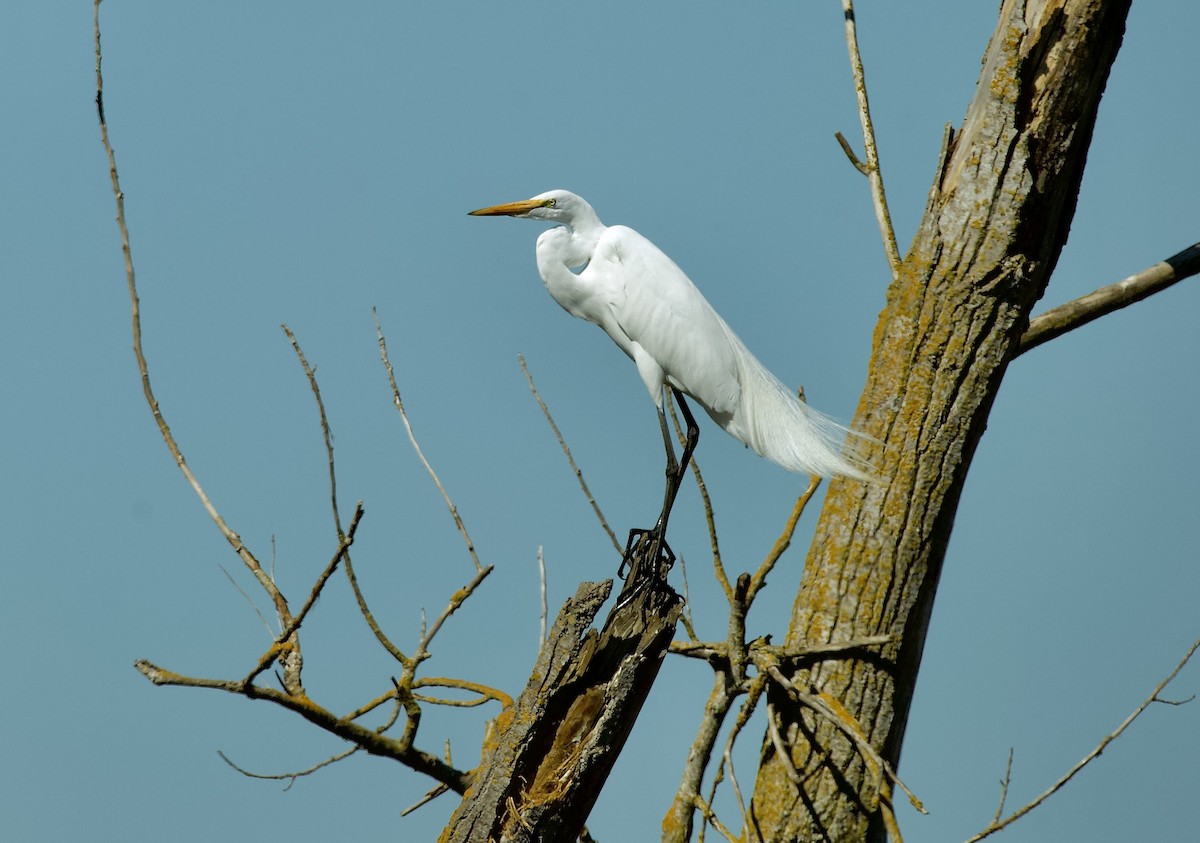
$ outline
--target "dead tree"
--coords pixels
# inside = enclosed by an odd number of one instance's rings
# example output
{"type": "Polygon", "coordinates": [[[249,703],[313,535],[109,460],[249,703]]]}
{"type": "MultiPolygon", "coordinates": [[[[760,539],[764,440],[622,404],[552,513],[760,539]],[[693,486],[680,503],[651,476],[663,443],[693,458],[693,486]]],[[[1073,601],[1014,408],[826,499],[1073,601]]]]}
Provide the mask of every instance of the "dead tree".
{"type": "MultiPolygon", "coordinates": [[[[712,786],[722,779],[729,748],[763,701],[769,722],[753,796],[740,806],[741,840],[899,840],[891,805],[895,773],[938,579],[966,474],[1008,364],[1024,351],[1200,271],[1200,243],[1124,281],[1030,320],[1032,308],[1045,292],[1070,226],[1101,96],[1121,39],[1131,0],[1004,0],[976,92],[961,128],[947,128],[921,226],[906,256],[900,257],[888,215],[855,38],[852,3],[843,0],[866,147],[865,163],[850,159],[868,177],[893,277],[873,340],[871,365],[854,424],[874,440],[867,454],[878,475],[874,483],[835,481],[826,500],[785,641],[745,640],[745,615],[790,538],[817,481],[801,495],[777,543],[754,574],[726,575],[709,513],[715,575],[729,603],[728,638],[719,642],[691,640],[672,642],[682,604],[663,582],[628,593],[598,631],[591,627],[612,583],[584,583],[563,609],[520,698],[466,680],[418,676],[434,635],[493,570],[481,563],[448,495],[446,501],[475,563],[475,574],[407,653],[395,645],[375,621],[355,580],[350,552],[364,512],[361,504],[344,531],[338,512],[331,437],[314,373],[288,331],[317,401],[328,454],[336,541],[331,558],[301,607],[289,603],[266,570],[207,499],[158,407],[141,347],[138,301],[122,193],[104,115],[96,0],[97,105],[117,208],[133,315],[134,346],[146,399],[173,457],[221,532],[273,603],[279,631],[243,677],[221,680],[186,676],[141,660],[136,667],[154,684],[208,688],[277,704],[347,741],[351,749],[308,770],[274,777],[292,779],[360,750],[397,760],[438,782],[430,797],[450,790],[465,794],[443,841],[563,841],[577,838],[669,649],[710,663],[716,678],[678,792],[662,825],[664,841],[691,840],[697,816],[734,840],[701,791],[717,742],[737,699],[742,699],[712,786]],[[303,684],[299,628],[337,568],[345,570],[362,614],[378,641],[401,665],[400,677],[360,708],[340,715],[316,703],[303,684]],[[415,745],[422,704],[445,704],[430,689],[450,687],[502,705],[477,768],[468,772],[415,745]],[[390,712],[382,724],[371,728],[359,721],[378,708],[390,712]],[[275,666],[278,688],[263,678],[275,666]]],[[[1173,672],[1126,722],[1075,769],[1100,752],[1175,677],[1173,672]]],[[[380,346],[396,407],[409,427],[380,331],[380,346]]]]}

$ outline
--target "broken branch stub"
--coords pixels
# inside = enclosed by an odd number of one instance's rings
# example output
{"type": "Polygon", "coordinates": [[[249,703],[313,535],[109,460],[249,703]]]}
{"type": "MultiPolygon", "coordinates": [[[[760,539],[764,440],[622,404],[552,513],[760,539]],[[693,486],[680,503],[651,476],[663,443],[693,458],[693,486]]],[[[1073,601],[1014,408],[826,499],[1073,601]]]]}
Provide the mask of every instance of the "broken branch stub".
{"type": "Polygon", "coordinates": [[[657,581],[611,612],[600,632],[590,626],[611,591],[612,581],[583,583],[560,611],[524,692],[503,719],[462,803],[440,839],[441,843],[493,840],[507,843],[576,840],[631,730],[652,685],[674,633],[683,602],[667,584],[657,581]]]}

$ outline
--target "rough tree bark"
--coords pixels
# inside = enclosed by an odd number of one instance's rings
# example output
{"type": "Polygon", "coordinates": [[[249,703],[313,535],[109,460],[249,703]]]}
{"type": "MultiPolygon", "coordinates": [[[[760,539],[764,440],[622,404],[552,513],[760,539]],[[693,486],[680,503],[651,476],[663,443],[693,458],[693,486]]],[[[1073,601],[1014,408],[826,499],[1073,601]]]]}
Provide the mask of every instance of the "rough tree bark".
{"type": "Polygon", "coordinates": [[[611,590],[611,581],[581,584],[575,596],[564,605],[543,647],[526,688],[485,747],[483,762],[473,774],[471,785],[440,839],[441,843],[526,843],[576,840],[632,728],[674,635],[683,600],[661,580],[633,589],[640,561],[636,560],[623,593],[599,633],[589,627],[611,590]]]}
{"type": "MultiPolygon", "coordinates": [[[[895,636],[877,660],[832,659],[804,664],[789,677],[799,688],[832,695],[854,715],[874,746],[893,765],[898,759],[938,579],[964,479],[1008,363],[1018,352],[1034,303],[1040,298],[1067,237],[1100,99],[1123,35],[1130,0],[1005,0],[962,129],[948,133],[919,231],[894,283],[875,331],[868,380],[858,408],[856,425],[879,441],[872,456],[883,481],[874,485],[835,481],[830,488],[793,610],[787,642],[795,647],[885,633],[895,636]]],[[[844,841],[878,840],[885,836],[877,778],[834,724],[803,711],[779,689],[772,691],[792,757],[783,760],[767,739],[752,802],[752,839],[844,841]]]]}

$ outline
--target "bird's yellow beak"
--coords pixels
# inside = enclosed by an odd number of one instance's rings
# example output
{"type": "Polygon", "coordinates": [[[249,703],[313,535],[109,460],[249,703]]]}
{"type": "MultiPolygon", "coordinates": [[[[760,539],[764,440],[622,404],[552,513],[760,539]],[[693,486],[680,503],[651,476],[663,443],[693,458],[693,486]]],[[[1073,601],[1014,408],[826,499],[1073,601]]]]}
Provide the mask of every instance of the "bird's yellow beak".
{"type": "Polygon", "coordinates": [[[499,215],[512,216],[520,216],[538,208],[553,204],[553,200],[545,199],[530,199],[487,207],[471,211],[468,215],[479,216],[495,216],[499,215]]]}

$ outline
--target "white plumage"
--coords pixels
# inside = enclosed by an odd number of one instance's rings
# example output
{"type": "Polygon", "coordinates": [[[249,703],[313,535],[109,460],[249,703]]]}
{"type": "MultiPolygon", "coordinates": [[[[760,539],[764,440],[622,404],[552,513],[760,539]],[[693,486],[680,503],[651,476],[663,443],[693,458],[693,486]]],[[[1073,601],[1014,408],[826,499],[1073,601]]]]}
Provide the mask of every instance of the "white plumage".
{"type": "Polygon", "coordinates": [[[526,200],[472,211],[475,216],[502,215],[543,220],[560,224],[538,236],[536,251],[538,269],[551,296],[569,313],[601,327],[634,362],[661,415],[666,384],[695,399],[718,425],[761,455],[794,472],[867,479],[869,469],[846,438],[858,436],[802,402],[755,358],[678,266],[651,242],[626,226],[605,226],[585,199],[567,191],[553,190],[526,200]]]}

